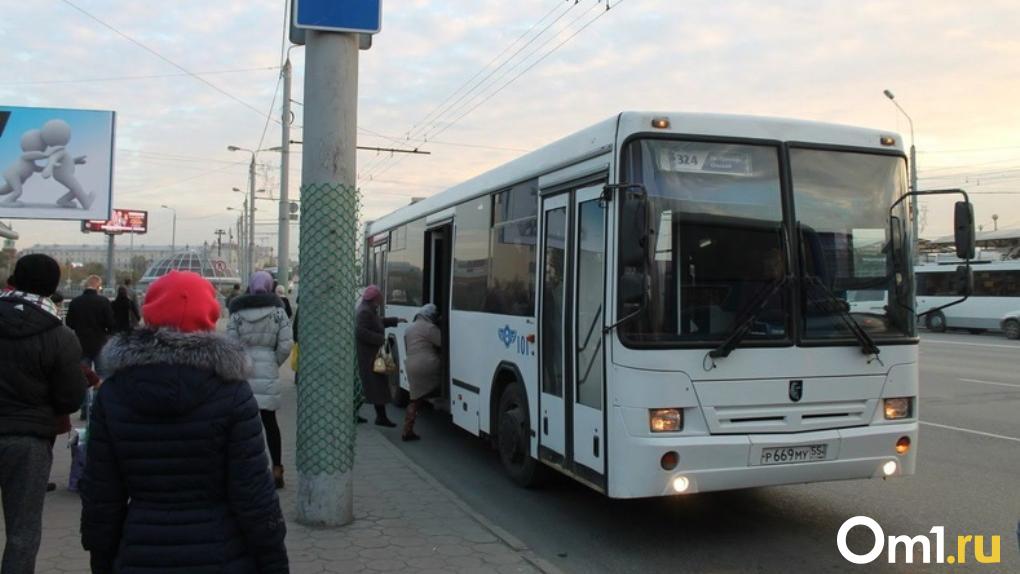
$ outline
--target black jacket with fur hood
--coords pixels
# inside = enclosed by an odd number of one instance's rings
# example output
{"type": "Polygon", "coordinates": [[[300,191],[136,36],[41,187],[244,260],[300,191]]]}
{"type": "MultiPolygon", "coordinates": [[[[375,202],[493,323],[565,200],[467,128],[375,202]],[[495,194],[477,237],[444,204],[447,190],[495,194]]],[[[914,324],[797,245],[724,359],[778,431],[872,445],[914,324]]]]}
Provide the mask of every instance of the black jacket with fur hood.
{"type": "Polygon", "coordinates": [[[243,347],[215,333],[186,334],[168,330],[144,329],[115,336],[103,350],[99,364],[105,377],[92,411],[85,473],[81,485],[83,546],[92,553],[93,572],[270,573],[289,571],[284,541],[286,529],[268,463],[258,408],[246,379],[249,366],[243,347]]]}

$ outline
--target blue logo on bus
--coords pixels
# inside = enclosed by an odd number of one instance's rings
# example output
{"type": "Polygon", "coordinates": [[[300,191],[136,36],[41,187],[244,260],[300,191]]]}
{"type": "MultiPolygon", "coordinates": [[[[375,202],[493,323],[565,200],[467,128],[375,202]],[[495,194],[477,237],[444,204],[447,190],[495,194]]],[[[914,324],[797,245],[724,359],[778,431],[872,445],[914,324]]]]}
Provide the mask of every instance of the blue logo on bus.
{"type": "Polygon", "coordinates": [[[508,348],[517,340],[517,332],[508,325],[498,330],[498,336],[501,342],[508,348]]]}

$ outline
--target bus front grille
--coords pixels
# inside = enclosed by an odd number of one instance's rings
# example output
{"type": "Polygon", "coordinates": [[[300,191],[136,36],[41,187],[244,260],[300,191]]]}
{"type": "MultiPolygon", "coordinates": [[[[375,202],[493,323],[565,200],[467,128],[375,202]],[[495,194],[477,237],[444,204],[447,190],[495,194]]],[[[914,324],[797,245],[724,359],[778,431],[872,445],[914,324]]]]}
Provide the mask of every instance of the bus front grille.
{"type": "Polygon", "coordinates": [[[799,432],[866,425],[870,422],[878,401],[874,399],[855,400],[826,402],[763,405],[719,406],[705,407],[704,411],[710,432],[714,434],[729,434],[799,432]]]}

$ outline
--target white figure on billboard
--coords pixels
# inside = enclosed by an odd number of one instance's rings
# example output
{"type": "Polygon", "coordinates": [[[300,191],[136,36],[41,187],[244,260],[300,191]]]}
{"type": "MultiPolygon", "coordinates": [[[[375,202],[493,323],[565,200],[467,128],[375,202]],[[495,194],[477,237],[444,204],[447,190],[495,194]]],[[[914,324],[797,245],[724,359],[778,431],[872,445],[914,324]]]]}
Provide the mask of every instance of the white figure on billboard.
{"type": "Polygon", "coordinates": [[[86,156],[72,157],[65,147],[71,139],[71,127],[66,121],[55,119],[45,123],[41,130],[28,130],[21,137],[21,147],[24,153],[3,172],[5,183],[0,188],[0,195],[12,195],[0,205],[8,207],[19,207],[23,205],[19,200],[24,190],[25,183],[35,172],[42,172],[42,177],[46,179],[52,178],[66,188],[69,192],[57,200],[56,205],[63,208],[74,208],[76,200],[85,209],[89,209],[94,199],[94,193],[86,193],[75,176],[75,164],[86,164],[86,156]],[[47,160],[46,166],[41,167],[36,164],[36,160],[47,160]]]}
{"type": "Polygon", "coordinates": [[[22,196],[24,183],[35,173],[43,171],[43,167],[37,165],[34,161],[43,159],[47,157],[44,151],[46,147],[40,130],[34,129],[25,132],[22,136],[20,144],[23,154],[2,173],[4,183],[0,187],[0,195],[12,195],[4,201],[3,206],[20,206],[19,198],[22,196]]]}
{"type": "Polygon", "coordinates": [[[87,193],[75,177],[75,165],[86,163],[86,156],[72,157],[66,148],[71,138],[71,126],[66,122],[59,119],[53,119],[43,125],[41,132],[43,142],[50,148],[46,152],[49,161],[42,171],[42,177],[47,179],[52,176],[54,180],[68,189],[68,193],[58,199],[56,203],[58,207],[74,207],[74,201],[78,201],[83,209],[89,209],[94,199],[94,193],[87,193]]]}

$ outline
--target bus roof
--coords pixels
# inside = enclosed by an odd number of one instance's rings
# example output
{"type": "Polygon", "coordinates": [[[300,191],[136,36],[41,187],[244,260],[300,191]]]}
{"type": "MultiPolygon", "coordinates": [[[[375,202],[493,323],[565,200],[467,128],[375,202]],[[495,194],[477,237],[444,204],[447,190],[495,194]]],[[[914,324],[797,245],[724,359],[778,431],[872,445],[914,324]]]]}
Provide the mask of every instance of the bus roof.
{"type": "Polygon", "coordinates": [[[371,236],[408,222],[441,211],[478,196],[510,187],[514,184],[549,173],[579,160],[610,153],[616,144],[635,134],[646,133],[768,140],[880,149],[903,152],[902,137],[893,132],[836,124],[794,119],[744,115],[668,112],[626,111],[572,134],[423,200],[403,207],[369,224],[366,228],[366,235],[371,236]],[[651,128],[653,118],[667,118],[671,121],[668,129],[651,128]],[[880,138],[894,137],[894,145],[881,145],[880,138]]]}

